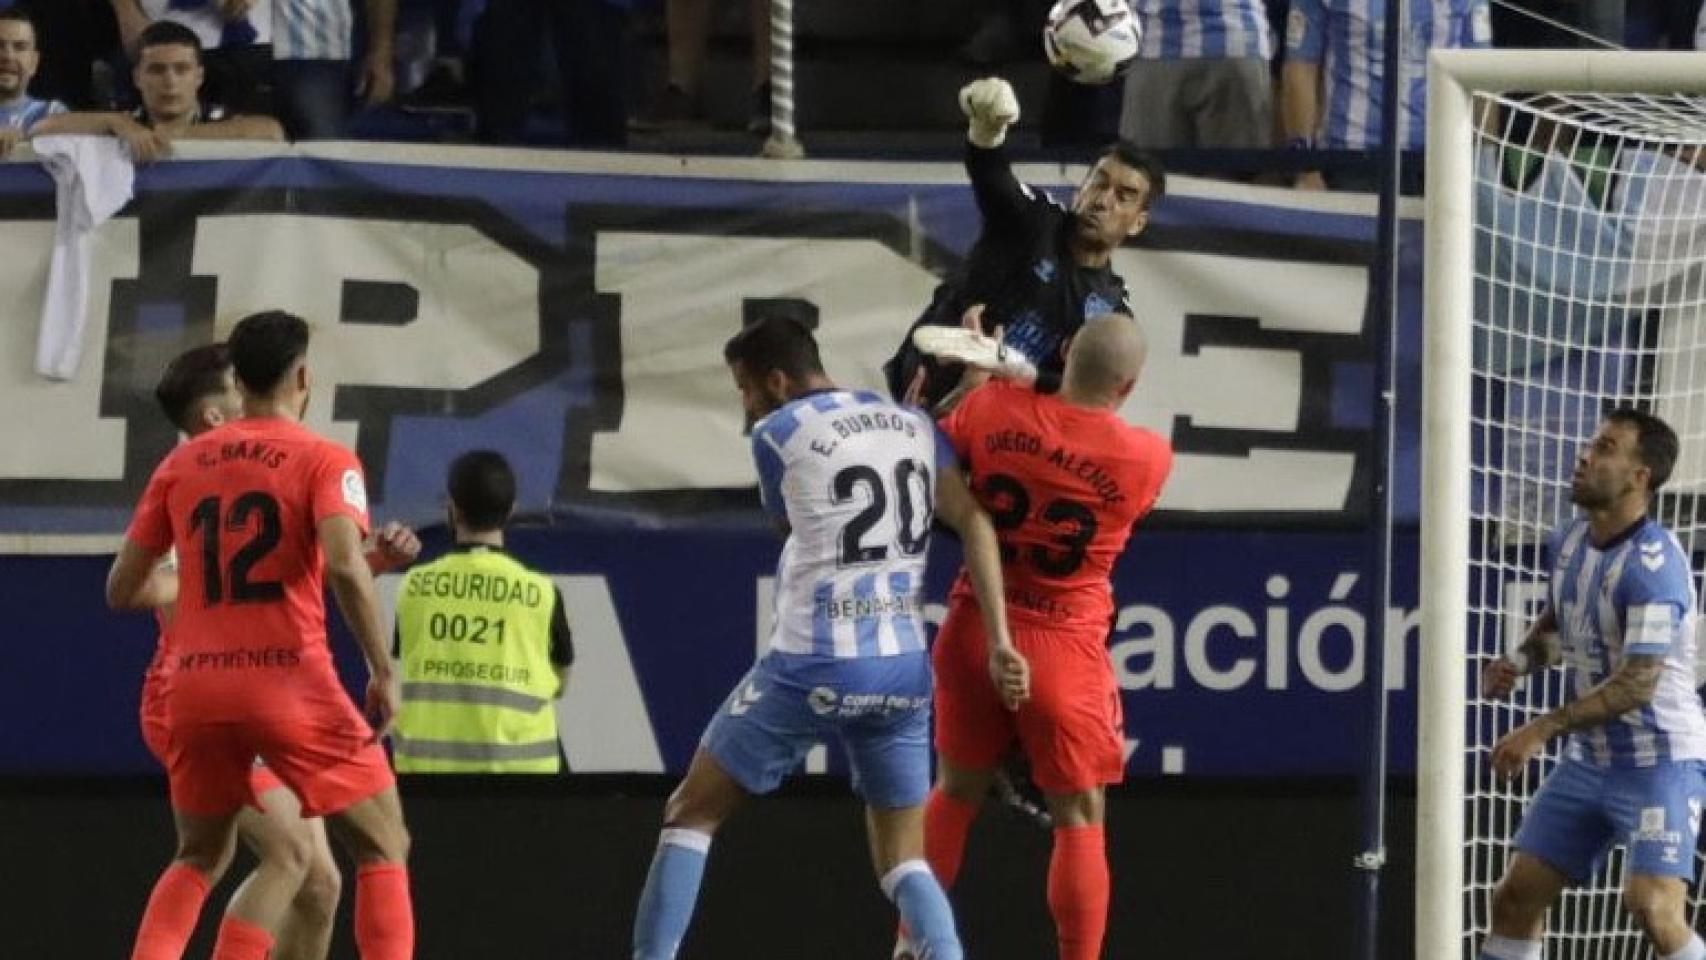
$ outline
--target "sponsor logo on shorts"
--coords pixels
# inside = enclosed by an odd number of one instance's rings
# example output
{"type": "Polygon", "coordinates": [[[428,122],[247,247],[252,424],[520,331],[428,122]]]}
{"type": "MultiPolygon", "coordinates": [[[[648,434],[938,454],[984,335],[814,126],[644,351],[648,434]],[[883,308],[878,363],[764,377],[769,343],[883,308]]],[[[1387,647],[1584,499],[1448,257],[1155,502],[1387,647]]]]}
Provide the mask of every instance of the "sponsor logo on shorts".
{"type": "Polygon", "coordinates": [[[1680,864],[1683,842],[1683,833],[1679,830],[1666,830],[1666,811],[1664,807],[1647,807],[1640,810],[1638,827],[1631,837],[1631,845],[1639,843],[1660,847],[1660,861],[1669,864],[1680,864]]]}
{"type": "Polygon", "coordinates": [[[732,716],[741,716],[747,713],[763,696],[763,691],[754,683],[749,681],[730,703],[729,712],[732,716]]]}
{"type": "Polygon", "coordinates": [[[838,696],[834,690],[827,687],[819,686],[810,691],[807,698],[808,705],[818,716],[826,716],[836,711],[838,696]]]}
{"type": "MultiPolygon", "coordinates": [[[[874,693],[865,694],[849,693],[840,696],[838,704],[832,701],[828,705],[838,717],[848,718],[913,711],[923,708],[929,701],[929,696],[911,696],[874,693]]],[[[834,693],[824,688],[817,688],[810,696],[812,708],[821,715],[828,715],[830,710],[821,710],[815,697],[820,689],[834,697],[834,693]]]]}
{"type": "Polygon", "coordinates": [[[1639,832],[1643,835],[1663,832],[1665,826],[1666,812],[1664,807],[1649,807],[1641,810],[1639,818],[1639,832]]]}

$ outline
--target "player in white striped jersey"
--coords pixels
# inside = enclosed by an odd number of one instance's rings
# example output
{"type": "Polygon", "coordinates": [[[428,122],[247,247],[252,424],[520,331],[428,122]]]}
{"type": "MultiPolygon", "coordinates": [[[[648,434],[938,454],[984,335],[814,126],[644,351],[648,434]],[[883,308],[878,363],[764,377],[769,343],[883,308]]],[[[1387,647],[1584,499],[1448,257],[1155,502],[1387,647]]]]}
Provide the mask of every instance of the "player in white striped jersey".
{"type": "Polygon", "coordinates": [[[778,571],[775,620],[768,651],[734,690],[708,726],[685,779],[668,801],[663,829],[636,916],[634,960],[673,959],[688,927],[713,833],[747,796],[771,792],[816,742],[838,738],[847,752],[855,788],[865,800],[872,861],[884,891],[896,904],[924,959],[958,960],[962,955],[948,902],[923,857],[923,804],[929,789],[929,712],[931,685],[920,590],[933,517],[959,531],[983,615],[991,628],[990,675],[1008,703],[1015,707],[1028,696],[1028,666],[1012,646],[1005,614],[998,547],[993,526],[971,495],[949,447],[926,414],[871,393],[840,390],[825,375],[811,331],[789,318],[770,318],[746,327],[724,351],[749,416],[759,419],[751,434],[764,508],[788,535],[778,571]]]}
{"type": "Polygon", "coordinates": [[[1696,600],[1688,555],[1669,531],[1646,515],[1652,498],[1669,476],[1679,454],[1676,434],[1662,419],[1627,407],[1608,413],[1576,464],[1570,498],[1585,514],[1564,523],[1550,540],[1550,600],[1514,657],[1492,661],[1482,676],[1486,696],[1505,697],[1522,673],[1564,662],[1573,672],[1573,699],[1503,737],[1492,750],[1492,768],[1503,777],[1515,776],[1554,736],[1570,735],[1562,758],[1533,799],[1515,839],[1516,854],[1493,897],[1491,932],[1482,947],[1482,960],[1541,960],[1544,914],[1568,883],[1588,880],[1611,845],[1623,841],[1630,851],[1623,901],[1662,960],[1706,960],[1706,946],[1688,923],[1685,909],[1706,786],[1706,718],[1694,686],[1696,600]]]}

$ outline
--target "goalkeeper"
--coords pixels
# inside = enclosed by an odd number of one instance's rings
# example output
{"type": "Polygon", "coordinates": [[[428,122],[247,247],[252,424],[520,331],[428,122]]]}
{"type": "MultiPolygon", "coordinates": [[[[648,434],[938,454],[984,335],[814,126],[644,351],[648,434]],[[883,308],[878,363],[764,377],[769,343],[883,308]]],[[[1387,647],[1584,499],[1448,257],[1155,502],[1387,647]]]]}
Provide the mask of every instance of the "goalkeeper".
{"type": "MultiPolygon", "coordinates": [[[[1070,210],[1017,180],[1001,147],[1020,110],[1012,87],[1003,79],[992,77],[975,81],[960,90],[960,104],[969,121],[966,165],[983,223],[981,234],[965,262],[940,286],[915,328],[928,325],[958,326],[969,307],[983,303],[983,333],[1001,333],[1004,361],[999,372],[1018,379],[1035,379],[1038,390],[1054,393],[1059,387],[1064,364],[1064,345],[1088,318],[1112,312],[1130,313],[1124,282],[1110,268],[1111,252],[1147,225],[1150,207],[1164,193],[1165,174],[1158,160],[1121,141],[1102,153],[1074,196],[1070,210]]],[[[927,407],[933,407],[957,387],[962,371],[960,364],[944,363],[917,350],[910,332],[884,369],[889,389],[897,399],[912,393],[927,407]]]]}

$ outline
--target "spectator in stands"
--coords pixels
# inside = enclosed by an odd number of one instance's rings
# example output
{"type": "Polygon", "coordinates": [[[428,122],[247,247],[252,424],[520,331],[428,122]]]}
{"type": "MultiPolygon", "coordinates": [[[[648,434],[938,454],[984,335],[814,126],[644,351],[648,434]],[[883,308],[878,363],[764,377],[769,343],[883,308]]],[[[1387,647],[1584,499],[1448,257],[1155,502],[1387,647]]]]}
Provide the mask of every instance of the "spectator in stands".
{"type": "Polygon", "coordinates": [[[355,62],[356,17],[351,0],[273,0],[273,69],[277,114],[293,140],[335,139],[344,136],[352,105],[352,91],[371,107],[390,102],[395,91],[394,50],[398,0],[364,0],[366,51],[358,66],[355,62]]]}
{"type": "Polygon", "coordinates": [[[562,121],[569,146],[619,146],[625,144],[627,127],[625,85],[628,0],[489,0],[476,34],[475,80],[479,138],[491,143],[521,143],[525,140],[542,40],[549,36],[560,73],[562,121]]]}
{"type": "MultiPolygon", "coordinates": [[[[1386,17],[1386,0],[1293,0],[1286,31],[1286,61],[1282,75],[1281,108],[1288,145],[1303,149],[1370,150],[1382,145],[1383,27],[1386,17]]],[[[1480,48],[1492,45],[1488,0],[1412,0],[1403,43],[1398,139],[1406,151],[1422,148],[1425,125],[1426,57],[1433,47],[1480,48]]],[[[1334,176],[1332,186],[1343,189],[1370,189],[1375,182],[1373,175],[1349,174],[1334,176]]],[[[1295,186],[1318,190],[1329,185],[1319,171],[1306,171],[1297,175],[1295,186]]]]}
{"type": "MultiPolygon", "coordinates": [[[[668,52],[668,76],[657,111],[656,123],[666,126],[702,123],[704,118],[702,79],[710,39],[713,0],[666,0],[666,28],[668,52]]],[[[771,96],[770,73],[770,0],[749,0],[748,7],[752,38],[751,51],[751,88],[750,111],[746,126],[749,133],[767,134],[770,128],[771,96]]]]}
{"type": "Polygon", "coordinates": [[[142,32],[152,23],[164,20],[180,23],[195,32],[202,44],[206,80],[203,97],[233,113],[270,113],[272,54],[272,0],[110,0],[124,50],[132,57],[142,32]]]}
{"type": "Polygon", "coordinates": [[[0,9],[16,9],[28,14],[35,27],[38,48],[42,53],[42,65],[35,84],[35,94],[45,99],[62,101],[75,109],[110,104],[111,89],[97,89],[95,65],[116,61],[118,44],[116,29],[108,0],[0,0],[0,9]]]}
{"type": "Polygon", "coordinates": [[[201,43],[195,32],[177,22],[161,21],[150,25],[140,34],[134,80],[143,104],[134,113],[108,112],[71,112],[49,117],[36,124],[32,136],[59,134],[110,135],[125,141],[135,162],[146,163],[170,154],[174,140],[284,140],[284,131],[273,118],[260,116],[227,116],[221,108],[203,106],[198,95],[204,80],[201,43]]]}
{"type": "Polygon", "coordinates": [[[48,116],[65,112],[65,105],[56,101],[36,99],[30,95],[29,88],[41,61],[33,22],[24,11],[17,9],[0,10],[0,159],[7,157],[18,142],[27,137],[33,127],[48,116]]]}
{"type": "Polygon", "coordinates": [[[1144,28],[1140,57],[1126,77],[1120,136],[1146,149],[1191,148],[1255,149],[1270,146],[1273,122],[1272,87],[1268,64],[1274,54],[1264,0],[1135,0],[1134,8],[1144,28]]]}

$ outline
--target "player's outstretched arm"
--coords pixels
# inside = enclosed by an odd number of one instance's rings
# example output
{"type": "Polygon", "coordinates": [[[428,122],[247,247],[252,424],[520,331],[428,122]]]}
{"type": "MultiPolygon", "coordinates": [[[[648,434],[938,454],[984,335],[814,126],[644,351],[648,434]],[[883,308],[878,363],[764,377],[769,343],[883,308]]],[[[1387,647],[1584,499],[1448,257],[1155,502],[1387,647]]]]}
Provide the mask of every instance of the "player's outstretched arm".
{"type": "Polygon", "coordinates": [[[148,549],[127,538],[123,542],[107,577],[105,595],[108,606],[114,610],[137,610],[152,609],[176,600],[176,575],[164,579],[155,575],[157,561],[162,554],[148,549]]]}
{"type": "Polygon", "coordinates": [[[965,566],[973,585],[988,638],[991,676],[1009,709],[1015,709],[1029,697],[1029,668],[1025,659],[1014,646],[1007,621],[999,548],[993,523],[972,495],[960,470],[956,466],[946,465],[940,469],[936,483],[936,516],[958,532],[962,541],[965,566]]]}
{"type": "Polygon", "coordinates": [[[337,602],[356,639],[370,672],[366,705],[378,736],[383,736],[389,728],[398,710],[397,694],[392,685],[392,666],[385,643],[373,576],[364,552],[360,528],[354,520],[344,515],[332,515],[318,522],[317,532],[326,563],[326,574],[337,602]]]}
{"type": "Polygon", "coordinates": [[[985,77],[962,87],[959,96],[960,107],[968,119],[967,145],[965,163],[977,205],[986,223],[999,222],[1017,223],[1029,218],[1036,201],[1034,193],[1018,181],[1004,152],[999,149],[1006,139],[1007,131],[1019,119],[1020,111],[1016,96],[1009,82],[999,77],[985,77]]]}

